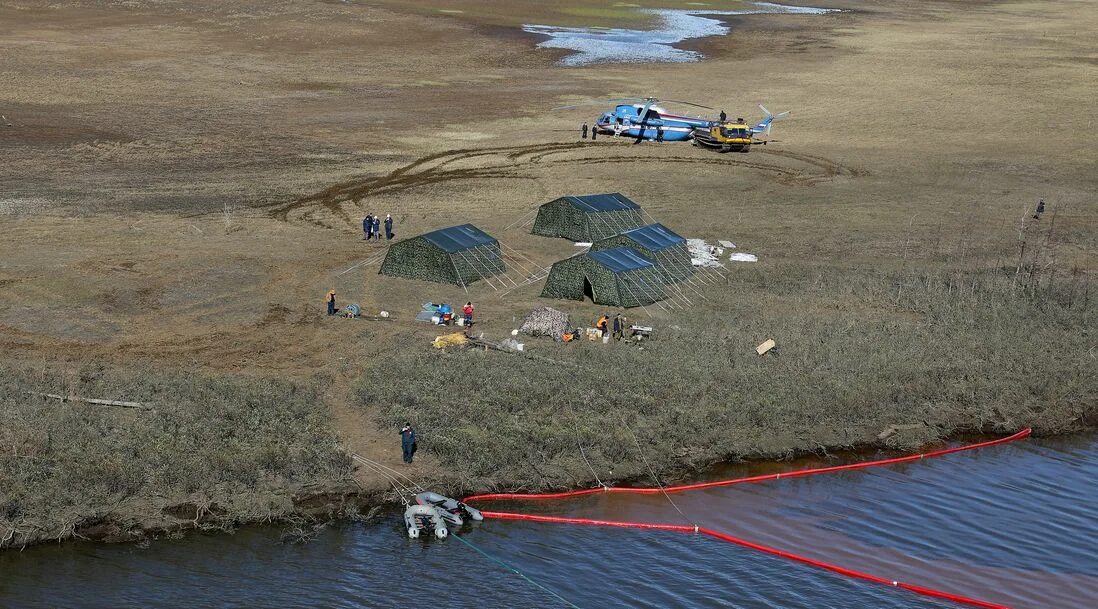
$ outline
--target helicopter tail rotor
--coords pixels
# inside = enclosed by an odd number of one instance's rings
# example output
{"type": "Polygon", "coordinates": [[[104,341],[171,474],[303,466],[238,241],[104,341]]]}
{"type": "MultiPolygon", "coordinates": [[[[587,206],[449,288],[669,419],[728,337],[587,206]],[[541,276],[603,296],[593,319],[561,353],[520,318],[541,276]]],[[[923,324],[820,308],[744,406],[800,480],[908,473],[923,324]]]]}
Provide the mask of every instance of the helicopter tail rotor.
{"type": "Polygon", "coordinates": [[[772,125],[774,121],[782,119],[786,117],[791,113],[787,111],[776,114],[771,113],[766,107],[759,103],[759,108],[763,111],[766,116],[761,122],[751,130],[755,133],[766,133],[767,137],[770,136],[772,125]]]}

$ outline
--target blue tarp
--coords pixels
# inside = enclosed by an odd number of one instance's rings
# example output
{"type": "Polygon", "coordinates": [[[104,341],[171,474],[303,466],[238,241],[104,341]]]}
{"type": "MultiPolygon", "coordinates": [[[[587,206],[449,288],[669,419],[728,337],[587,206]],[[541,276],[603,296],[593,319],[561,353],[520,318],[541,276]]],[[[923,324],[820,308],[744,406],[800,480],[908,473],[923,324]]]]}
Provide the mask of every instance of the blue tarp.
{"type": "Polygon", "coordinates": [[[614,272],[622,272],[647,268],[654,268],[654,263],[632,248],[626,247],[620,247],[611,249],[587,252],[587,256],[614,272]]]}
{"type": "Polygon", "coordinates": [[[421,235],[424,239],[448,253],[452,253],[488,244],[493,244],[498,241],[471,224],[456,226],[437,230],[421,235]]]}
{"type": "Polygon", "coordinates": [[[657,251],[680,244],[685,243],[685,239],[659,223],[655,223],[621,233],[621,236],[625,237],[635,242],[639,245],[651,251],[657,251]]]}
{"type": "Polygon", "coordinates": [[[641,207],[620,193],[601,194],[570,196],[562,197],[575,207],[586,212],[605,212],[614,211],[637,210],[641,207]]]}

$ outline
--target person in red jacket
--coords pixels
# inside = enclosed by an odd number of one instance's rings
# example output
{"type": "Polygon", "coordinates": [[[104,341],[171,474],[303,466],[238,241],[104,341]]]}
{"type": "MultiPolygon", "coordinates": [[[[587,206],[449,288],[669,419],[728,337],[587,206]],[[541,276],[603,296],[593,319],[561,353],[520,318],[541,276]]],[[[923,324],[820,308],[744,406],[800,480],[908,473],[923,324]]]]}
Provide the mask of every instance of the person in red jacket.
{"type": "Polygon", "coordinates": [[[474,309],[470,302],[466,302],[468,303],[463,307],[464,326],[471,326],[473,322],[473,313],[474,309]]]}

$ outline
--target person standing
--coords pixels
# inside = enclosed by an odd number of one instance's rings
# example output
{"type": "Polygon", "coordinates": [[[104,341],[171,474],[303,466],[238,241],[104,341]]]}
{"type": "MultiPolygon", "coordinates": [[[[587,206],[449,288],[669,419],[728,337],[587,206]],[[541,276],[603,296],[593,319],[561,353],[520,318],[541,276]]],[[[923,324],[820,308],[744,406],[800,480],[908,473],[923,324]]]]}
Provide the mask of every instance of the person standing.
{"type": "Polygon", "coordinates": [[[393,230],[392,232],[393,224],[393,220],[390,214],[387,214],[384,224],[385,230],[386,240],[391,240],[393,237],[393,230]]]}
{"type": "Polygon", "coordinates": [[[372,234],[373,222],[373,218],[372,214],[367,214],[362,223],[364,235],[364,240],[369,240],[372,234]]]}
{"type": "Polygon", "coordinates": [[[381,240],[381,221],[380,216],[374,216],[373,227],[376,240],[381,240]]]}
{"type": "Polygon", "coordinates": [[[464,321],[463,324],[467,327],[472,325],[473,321],[473,315],[474,309],[470,302],[466,302],[468,303],[463,307],[463,317],[464,321]]]}
{"type": "Polygon", "coordinates": [[[726,122],[727,118],[727,116],[726,112],[722,110],[720,113],[719,118],[720,122],[722,123],[726,122]]]}
{"type": "Polygon", "coordinates": [[[581,135],[582,139],[587,139],[588,131],[588,123],[584,122],[581,129],[581,135]]]}
{"type": "Polygon", "coordinates": [[[664,140],[664,134],[663,127],[661,126],[657,126],[656,135],[656,141],[662,143],[664,140]]]}
{"type": "Polygon", "coordinates": [[[334,315],[336,311],[336,292],[334,289],[330,289],[326,295],[327,313],[330,316],[334,315]]]}
{"type": "Polygon", "coordinates": [[[408,464],[412,464],[414,454],[417,448],[415,432],[410,423],[406,422],[404,427],[400,430],[403,457],[403,461],[408,464]]]}
{"type": "Polygon", "coordinates": [[[597,139],[597,124],[596,127],[592,128],[591,131],[591,140],[594,141],[597,139]]]}
{"type": "Polygon", "coordinates": [[[1045,210],[1045,202],[1042,197],[1037,205],[1034,217],[1035,220],[1036,218],[1038,221],[1045,210]]]}
{"type": "Polygon", "coordinates": [[[615,340],[620,340],[624,337],[623,326],[623,321],[619,312],[614,318],[612,327],[613,329],[613,336],[615,340]]]}

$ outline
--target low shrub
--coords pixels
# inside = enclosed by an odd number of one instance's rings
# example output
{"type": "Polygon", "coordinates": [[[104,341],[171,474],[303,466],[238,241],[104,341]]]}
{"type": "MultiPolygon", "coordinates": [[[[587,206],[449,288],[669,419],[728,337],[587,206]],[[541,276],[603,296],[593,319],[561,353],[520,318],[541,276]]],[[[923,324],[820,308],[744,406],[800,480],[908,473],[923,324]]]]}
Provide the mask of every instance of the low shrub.
{"type": "Polygon", "coordinates": [[[6,420],[0,431],[0,539],[12,544],[42,536],[64,537],[82,522],[111,513],[123,502],[197,496],[205,503],[218,505],[227,519],[256,517],[271,507],[256,498],[265,493],[286,493],[305,484],[347,480],[351,466],[328,427],[327,414],[314,386],[272,380],[219,378],[190,374],[121,376],[110,371],[88,367],[64,376],[9,369],[0,371],[0,408],[6,420]],[[62,401],[30,395],[26,391],[145,402],[156,408],[152,411],[62,401]]]}

